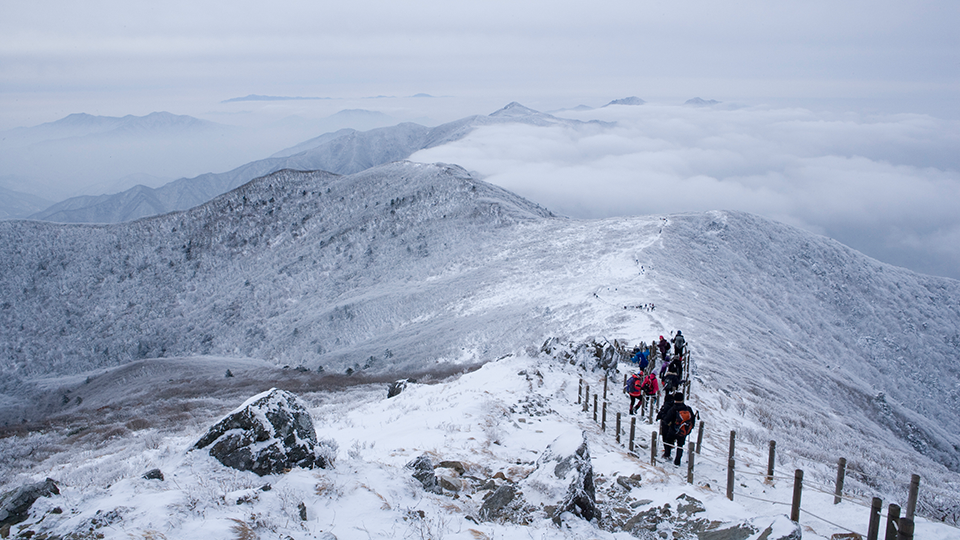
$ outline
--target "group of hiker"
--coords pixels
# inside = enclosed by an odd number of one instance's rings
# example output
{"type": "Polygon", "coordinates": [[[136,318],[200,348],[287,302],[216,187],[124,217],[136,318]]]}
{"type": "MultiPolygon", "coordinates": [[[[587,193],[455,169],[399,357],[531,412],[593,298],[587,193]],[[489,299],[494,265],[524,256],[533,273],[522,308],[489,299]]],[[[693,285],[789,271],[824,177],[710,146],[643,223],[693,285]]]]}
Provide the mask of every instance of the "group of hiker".
{"type": "Polygon", "coordinates": [[[660,432],[665,448],[662,458],[670,459],[674,447],[676,447],[675,466],[680,464],[686,437],[692,430],[696,421],[696,415],[690,407],[684,403],[684,359],[687,354],[686,340],[679,329],[669,342],[661,335],[658,341],[636,347],[631,361],[637,364],[637,371],[627,379],[624,390],[630,397],[629,414],[634,415],[646,400],[652,400],[660,396],[661,387],[663,391],[663,403],[658,412],[656,418],[660,423],[660,432]],[[660,362],[659,370],[655,368],[658,355],[660,362]]]}

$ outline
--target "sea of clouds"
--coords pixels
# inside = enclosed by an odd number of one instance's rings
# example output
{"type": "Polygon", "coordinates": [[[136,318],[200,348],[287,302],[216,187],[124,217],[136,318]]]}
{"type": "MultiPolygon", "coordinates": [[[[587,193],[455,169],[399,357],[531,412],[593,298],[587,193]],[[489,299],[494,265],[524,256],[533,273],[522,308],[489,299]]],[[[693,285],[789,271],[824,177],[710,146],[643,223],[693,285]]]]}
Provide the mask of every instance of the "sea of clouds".
{"type": "Polygon", "coordinates": [[[416,153],[412,160],[455,163],[483,175],[485,179],[571,217],[592,218],[728,209],[758,214],[834,238],[876,259],[925,273],[960,279],[960,153],[960,122],[915,114],[875,115],[816,112],[807,109],[727,106],[699,107],[650,104],[639,106],[613,106],[584,111],[554,113],[567,118],[616,122],[611,128],[594,125],[539,127],[517,124],[484,127],[458,142],[416,153]]]}

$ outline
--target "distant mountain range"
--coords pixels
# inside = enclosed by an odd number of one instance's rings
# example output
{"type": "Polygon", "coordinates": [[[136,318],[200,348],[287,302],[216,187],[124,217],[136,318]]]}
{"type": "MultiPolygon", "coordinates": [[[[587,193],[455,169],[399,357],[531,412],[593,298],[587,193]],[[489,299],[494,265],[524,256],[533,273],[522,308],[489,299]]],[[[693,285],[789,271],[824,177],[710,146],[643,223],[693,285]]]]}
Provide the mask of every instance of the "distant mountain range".
{"type": "Polygon", "coordinates": [[[415,152],[461,139],[480,126],[507,123],[522,123],[541,126],[554,125],[578,126],[601,123],[562,119],[523,106],[514,102],[489,115],[468,117],[432,128],[412,123],[405,123],[363,132],[347,129],[325,134],[277,153],[269,158],[252,162],[224,173],[210,173],[187,179],[183,178],[155,189],[139,186],[117,194],[92,197],[77,197],[65,200],[30,216],[30,219],[70,223],[116,223],[194,207],[260,176],[283,169],[320,170],[342,174],[352,174],[374,166],[407,158],[415,152]]]}

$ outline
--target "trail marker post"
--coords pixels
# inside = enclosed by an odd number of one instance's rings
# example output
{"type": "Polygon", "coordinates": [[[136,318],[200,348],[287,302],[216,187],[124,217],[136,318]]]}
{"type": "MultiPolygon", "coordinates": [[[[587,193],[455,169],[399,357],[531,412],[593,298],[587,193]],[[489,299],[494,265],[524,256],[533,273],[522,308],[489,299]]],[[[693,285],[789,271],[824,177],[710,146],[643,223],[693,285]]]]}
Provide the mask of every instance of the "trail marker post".
{"type": "Polygon", "coordinates": [[[621,442],[621,413],[617,411],[616,418],[616,441],[619,445],[621,442]]]}
{"type": "Polygon", "coordinates": [[[601,427],[601,432],[605,432],[605,429],[607,417],[607,403],[608,402],[604,401],[602,406],[601,427]]]}
{"type": "Polygon", "coordinates": [[[635,446],[634,442],[635,438],[636,418],[631,416],[630,434],[629,439],[629,451],[634,453],[635,446]]]}
{"type": "Polygon", "coordinates": [[[694,443],[690,442],[688,445],[688,450],[687,483],[692,484],[694,483],[694,443]]]}

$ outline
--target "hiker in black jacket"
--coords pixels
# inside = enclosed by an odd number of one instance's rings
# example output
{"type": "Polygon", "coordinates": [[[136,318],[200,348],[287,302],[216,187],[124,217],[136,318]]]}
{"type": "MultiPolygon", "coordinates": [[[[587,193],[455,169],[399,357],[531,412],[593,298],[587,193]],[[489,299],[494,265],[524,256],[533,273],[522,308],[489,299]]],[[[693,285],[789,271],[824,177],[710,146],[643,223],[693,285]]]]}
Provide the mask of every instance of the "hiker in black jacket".
{"type": "Polygon", "coordinates": [[[696,421],[695,414],[691,408],[685,404],[683,392],[677,392],[674,396],[675,404],[667,411],[661,423],[665,448],[663,456],[666,460],[670,458],[671,449],[675,446],[677,450],[674,465],[680,466],[686,438],[692,431],[696,421]]]}

